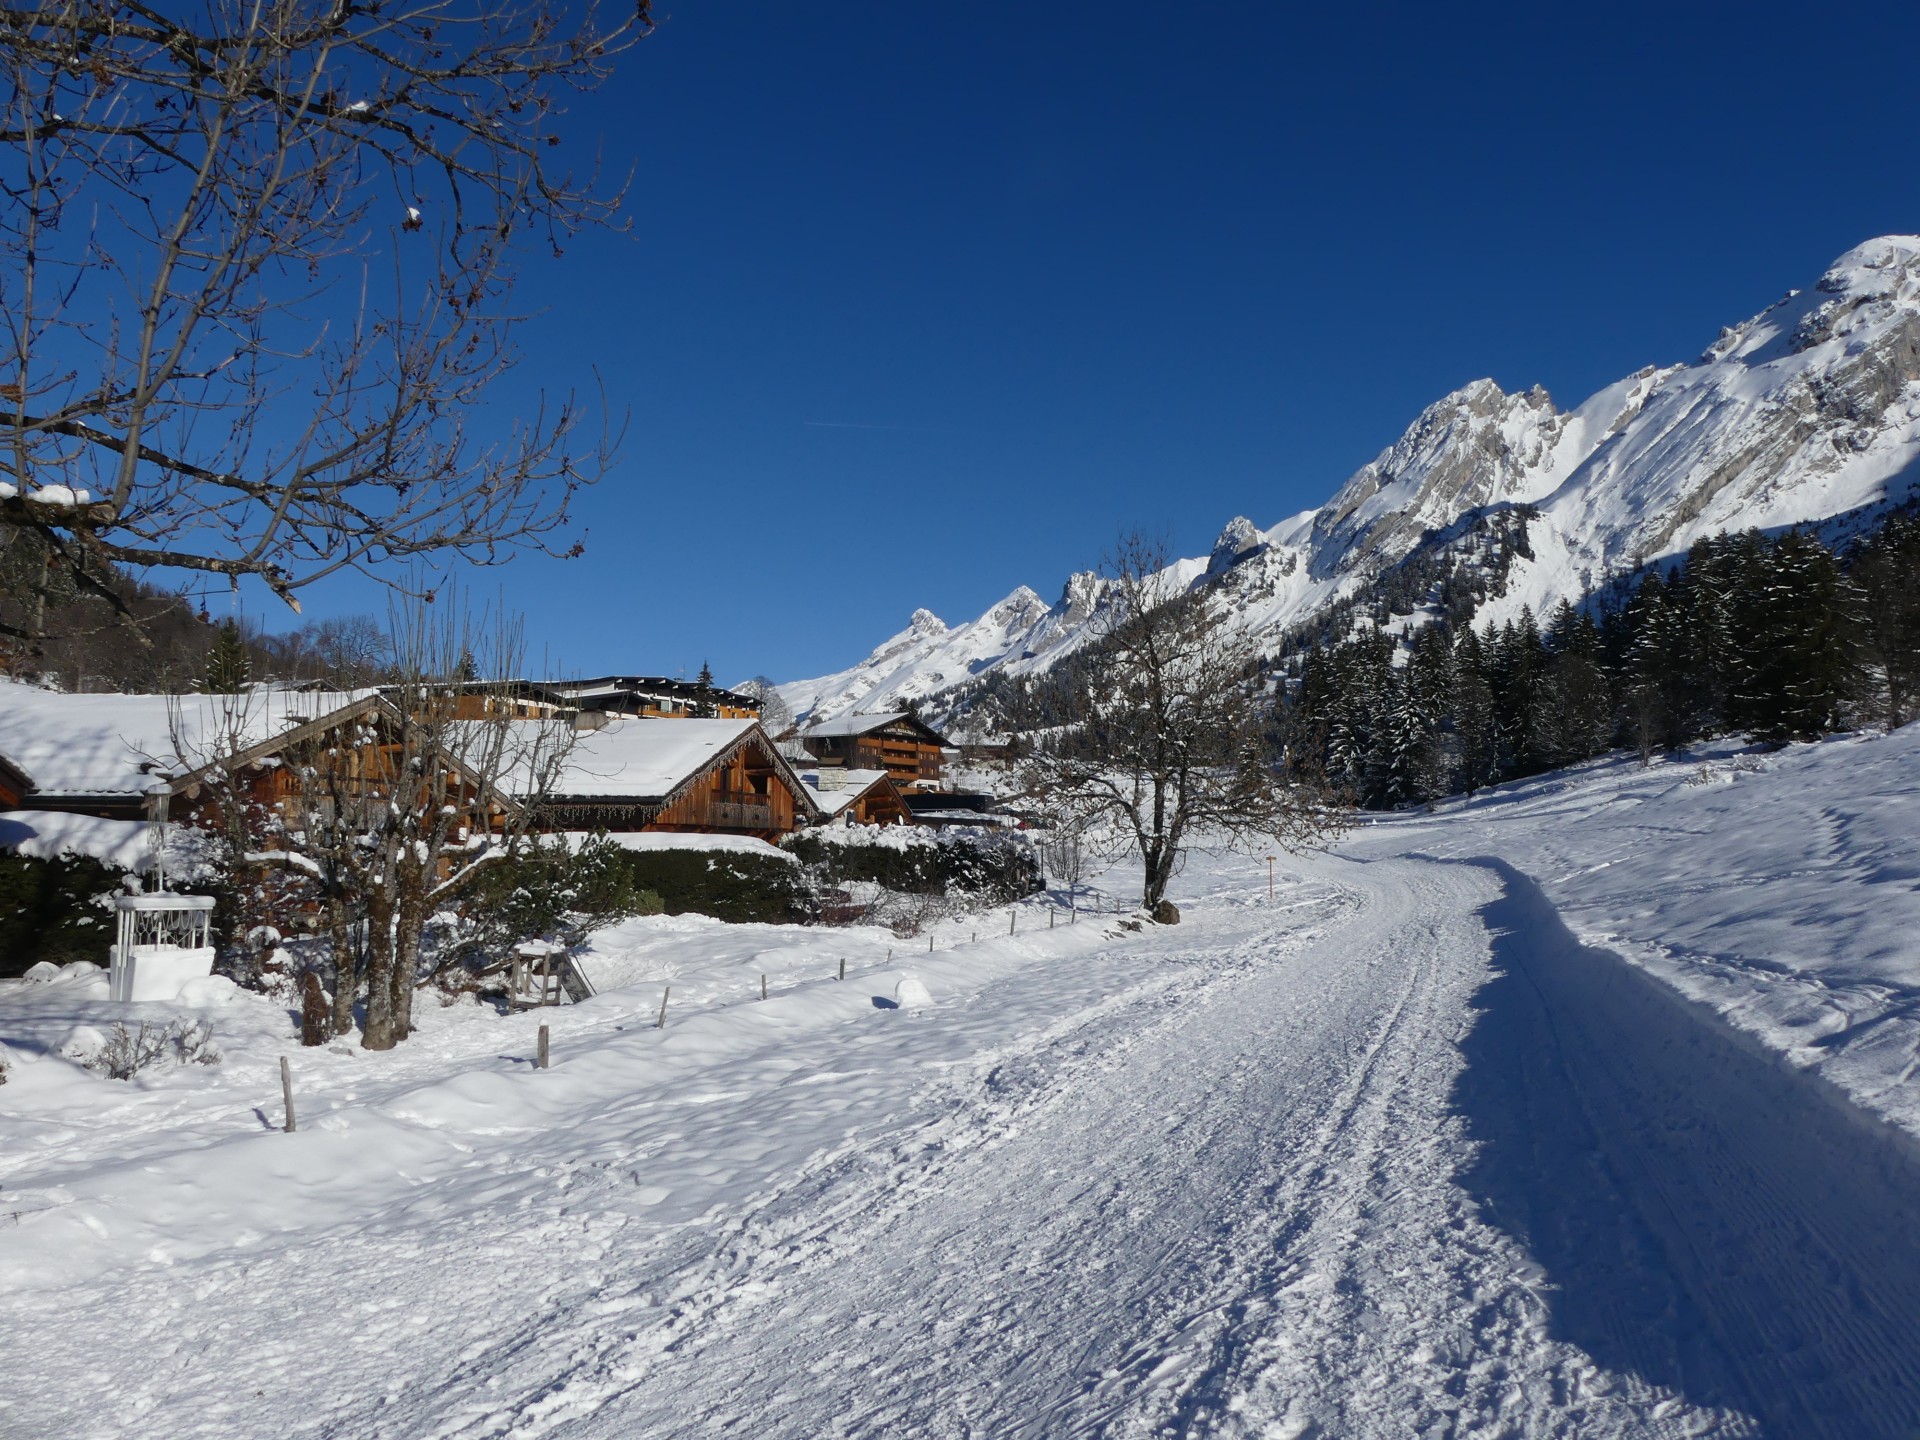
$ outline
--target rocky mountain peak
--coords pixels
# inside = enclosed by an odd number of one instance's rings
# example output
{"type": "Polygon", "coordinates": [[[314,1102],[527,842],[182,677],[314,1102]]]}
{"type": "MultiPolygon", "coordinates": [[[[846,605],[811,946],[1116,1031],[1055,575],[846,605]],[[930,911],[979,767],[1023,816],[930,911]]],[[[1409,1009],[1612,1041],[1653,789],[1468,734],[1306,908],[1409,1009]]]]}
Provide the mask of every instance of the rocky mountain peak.
{"type": "MultiPolygon", "coordinates": [[[[1868,240],[1837,259],[1815,284],[1724,330],[1704,354],[1688,363],[1644,367],[1564,411],[1540,385],[1510,393],[1489,377],[1471,381],[1428,405],[1395,441],[1352,475],[1325,505],[1262,531],[1246,516],[1232,518],[1206,558],[1178,561],[1172,574],[1180,584],[1206,584],[1249,632],[1275,639],[1343,602],[1360,601],[1379,620],[1390,593],[1395,614],[1436,606],[1441,576],[1473,589],[1482,622],[1508,619],[1528,604],[1537,615],[1647,561],[1681,554],[1697,538],[1731,529],[1831,522],[1920,496],[1920,235],[1868,240]]],[[[1107,583],[1085,571],[1070,577],[1051,608],[1023,586],[975,621],[949,629],[926,611],[915,612],[913,627],[849,672],[781,687],[795,708],[871,707],[891,696],[913,692],[961,705],[968,683],[995,669],[1016,675],[1044,670],[1098,634],[1107,583]]]]}
{"type": "Polygon", "coordinates": [[[1212,548],[1207,569],[1208,575],[1217,575],[1224,572],[1259,547],[1262,542],[1261,533],[1249,518],[1237,515],[1222,531],[1212,548]]]}

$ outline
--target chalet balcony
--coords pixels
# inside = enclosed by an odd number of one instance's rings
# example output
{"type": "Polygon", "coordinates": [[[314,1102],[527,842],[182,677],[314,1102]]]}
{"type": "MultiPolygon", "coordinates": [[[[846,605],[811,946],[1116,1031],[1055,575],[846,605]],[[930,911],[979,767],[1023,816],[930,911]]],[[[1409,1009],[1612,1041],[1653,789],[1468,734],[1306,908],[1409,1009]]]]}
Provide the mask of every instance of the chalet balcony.
{"type": "Polygon", "coordinates": [[[708,823],[717,828],[759,831],[776,828],[771,798],[755,792],[717,792],[707,804],[708,823]]]}

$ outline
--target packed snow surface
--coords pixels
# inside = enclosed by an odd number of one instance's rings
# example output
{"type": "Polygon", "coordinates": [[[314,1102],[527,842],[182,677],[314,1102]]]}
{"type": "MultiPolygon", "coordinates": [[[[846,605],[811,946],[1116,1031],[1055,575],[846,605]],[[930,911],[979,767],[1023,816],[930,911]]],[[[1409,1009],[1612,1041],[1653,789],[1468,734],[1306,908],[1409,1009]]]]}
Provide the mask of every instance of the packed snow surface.
{"type": "Polygon", "coordinates": [[[929,936],[650,917],[601,933],[584,960],[602,992],[586,1004],[511,1016],[423,999],[421,1033],[390,1055],[297,1047],[288,1011],[210,980],[182,1005],[113,1006],[88,968],[0,988],[0,1325],[38,1342],[0,1390],[0,1435],[437,1437],[1224,1436],[1909,1437],[1920,1430],[1920,1261],[1910,1216],[1920,1177],[1904,1100],[1915,1053],[1906,1016],[1920,973],[1912,845],[1919,733],[1753,755],[1712,751],[1678,765],[1606,765],[1354,832],[1331,853],[1283,857],[1272,897],[1262,857],[1196,854],[1178,884],[1179,927],[1063,910],[1048,898],[944,922],[929,936]],[[225,1060],[109,1082],[70,1061],[134,1014],[212,1020],[225,1060]],[[282,1134],[277,1057],[291,1056],[301,1129],[282,1134]],[[539,1024],[552,1026],[552,1069],[532,1067],[539,1024]],[[1844,1099],[1873,1091],[1881,1119],[1844,1099]]]}

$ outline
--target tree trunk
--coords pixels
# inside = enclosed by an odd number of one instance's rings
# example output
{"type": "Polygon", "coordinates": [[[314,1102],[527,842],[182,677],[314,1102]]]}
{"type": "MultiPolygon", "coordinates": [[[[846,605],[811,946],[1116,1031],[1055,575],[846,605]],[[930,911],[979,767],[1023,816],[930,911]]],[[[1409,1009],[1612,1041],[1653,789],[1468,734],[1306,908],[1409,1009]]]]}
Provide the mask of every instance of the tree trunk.
{"type": "Polygon", "coordinates": [[[370,896],[367,909],[367,1005],[362,1040],[363,1049],[380,1050],[391,1049],[398,1041],[393,1022],[392,982],[395,966],[395,930],[393,905],[382,888],[370,896]]]}
{"type": "Polygon", "coordinates": [[[393,964],[389,979],[390,990],[389,1013],[395,1042],[406,1039],[411,1034],[411,1010],[419,957],[427,916],[424,900],[404,900],[397,908],[393,964]]]}
{"type": "Polygon", "coordinates": [[[1143,909],[1150,913],[1159,906],[1171,881],[1177,856],[1177,848],[1163,839],[1156,839],[1142,844],[1143,872],[1143,909]]]}
{"type": "Polygon", "coordinates": [[[357,989],[358,954],[347,904],[343,896],[333,895],[327,899],[328,925],[333,963],[333,992],[331,1030],[335,1037],[349,1034],[354,1028],[353,1005],[357,989]]]}

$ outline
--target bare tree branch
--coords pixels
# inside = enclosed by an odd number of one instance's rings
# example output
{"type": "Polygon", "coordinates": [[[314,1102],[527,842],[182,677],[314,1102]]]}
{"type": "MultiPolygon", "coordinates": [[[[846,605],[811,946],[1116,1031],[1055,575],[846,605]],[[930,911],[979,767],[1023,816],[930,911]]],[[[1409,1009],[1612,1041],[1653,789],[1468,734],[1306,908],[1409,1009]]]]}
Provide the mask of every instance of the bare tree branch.
{"type": "Polygon", "coordinates": [[[625,187],[567,167],[560,144],[567,94],[601,84],[615,58],[651,29],[647,6],[609,17],[590,0],[566,8],[540,0],[204,0],[164,9],[136,0],[52,0],[0,11],[0,310],[0,527],[35,527],[105,567],[160,568],[260,581],[295,608],[299,589],[345,568],[404,584],[408,561],[441,556],[492,564],[525,547],[565,555],[568,502],[603,472],[616,436],[567,395],[514,425],[478,433],[470,422],[481,394],[515,362],[511,280],[530,246],[554,255],[582,228],[614,224],[625,187]]]}

